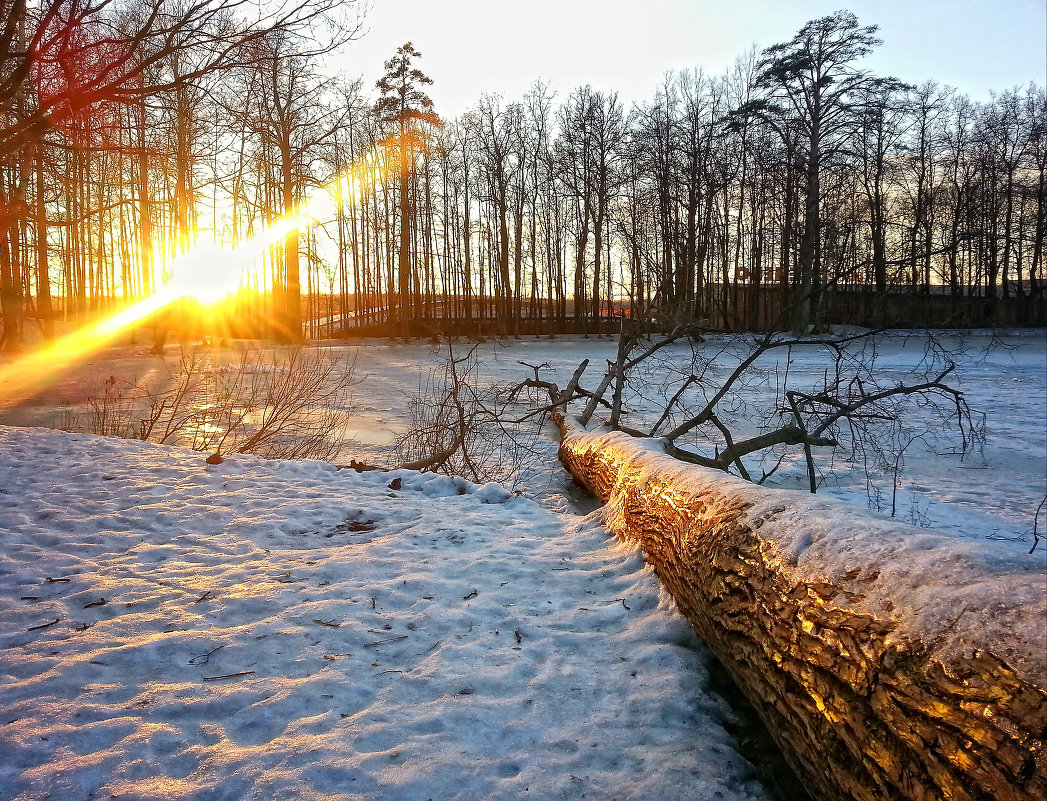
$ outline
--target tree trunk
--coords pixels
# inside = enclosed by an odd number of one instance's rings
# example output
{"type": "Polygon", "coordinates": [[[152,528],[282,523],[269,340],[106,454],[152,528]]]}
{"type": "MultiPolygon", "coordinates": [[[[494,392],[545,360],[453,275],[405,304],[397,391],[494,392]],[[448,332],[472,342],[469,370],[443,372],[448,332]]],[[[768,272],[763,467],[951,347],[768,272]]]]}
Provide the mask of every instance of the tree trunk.
{"type": "Polygon", "coordinates": [[[404,340],[410,337],[410,318],[409,301],[411,289],[411,216],[409,164],[405,131],[401,125],[401,136],[399,156],[400,210],[400,224],[398,275],[398,296],[400,335],[404,340]]]}
{"type": "Polygon", "coordinates": [[[637,543],[681,610],[752,702],[814,799],[874,801],[1033,801],[1047,796],[1047,698],[1045,609],[1041,571],[970,560],[945,579],[935,573],[943,563],[955,563],[956,540],[865,516],[848,506],[791,491],[766,489],[712,470],[684,465],[620,433],[588,434],[560,414],[561,460],[579,482],[608,504],[608,524],[621,539],[637,543]],[[994,588],[994,603],[979,608],[964,601],[989,582],[994,588]],[[913,538],[920,538],[920,558],[913,560],[913,538]],[[848,553],[845,565],[833,558],[848,553]]]}
{"type": "Polygon", "coordinates": [[[0,214],[4,214],[4,218],[0,220],[0,317],[3,323],[3,331],[0,335],[0,350],[13,351],[21,348],[21,306],[14,277],[14,265],[11,244],[11,234],[14,228],[6,214],[0,209],[0,214]]]}
{"type": "Polygon", "coordinates": [[[15,186],[5,185],[4,179],[0,175],[0,317],[3,323],[3,331],[0,337],[0,350],[19,350],[22,345],[23,304],[22,285],[17,253],[18,233],[20,210],[24,205],[25,185],[15,186]]]}
{"type": "Polygon", "coordinates": [[[794,289],[794,296],[791,329],[794,336],[801,336],[807,332],[814,319],[816,284],[817,254],[820,231],[820,185],[818,140],[816,133],[811,135],[809,156],[806,172],[807,179],[804,226],[798,254],[797,279],[794,289]]]}
{"type": "MultiPolygon", "coordinates": [[[[286,236],[284,242],[285,282],[282,307],[278,316],[281,321],[280,338],[295,343],[302,342],[302,323],[299,245],[299,229],[293,226],[286,236]]],[[[289,147],[281,153],[282,185],[284,216],[289,217],[295,213],[294,187],[289,147]]]]}
{"type": "Polygon", "coordinates": [[[37,313],[41,323],[41,330],[46,342],[51,343],[54,338],[54,321],[50,285],[47,218],[44,185],[42,148],[38,148],[36,155],[36,182],[37,186],[36,207],[36,217],[37,313]]]}

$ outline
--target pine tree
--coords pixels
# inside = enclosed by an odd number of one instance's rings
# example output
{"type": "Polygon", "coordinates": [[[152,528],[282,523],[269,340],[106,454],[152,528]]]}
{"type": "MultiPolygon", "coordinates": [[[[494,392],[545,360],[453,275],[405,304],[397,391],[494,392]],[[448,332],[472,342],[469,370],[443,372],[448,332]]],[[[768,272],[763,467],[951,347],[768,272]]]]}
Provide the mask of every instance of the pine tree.
{"type": "Polygon", "coordinates": [[[411,170],[416,152],[426,147],[429,126],[438,126],[442,123],[433,109],[433,102],[420,87],[433,83],[421,70],[412,67],[412,60],[422,57],[410,41],[397,49],[397,55],[384,63],[386,73],[375,85],[382,94],[374,109],[380,121],[390,132],[386,143],[398,153],[400,193],[400,236],[396,311],[390,308],[391,315],[398,315],[401,336],[409,336],[409,321],[411,317],[411,284],[412,280],[411,239],[413,216],[410,187],[411,170]]]}
{"type": "Polygon", "coordinates": [[[892,78],[877,78],[853,64],[883,42],[875,36],[877,26],[859,26],[856,16],[848,11],[841,11],[806,23],[791,41],[774,45],[764,50],[757,85],[765,91],[765,97],[750,104],[748,110],[776,120],[783,128],[800,129],[806,148],[804,170],[806,181],[806,197],[804,225],[799,248],[792,326],[795,335],[803,334],[814,320],[822,279],[820,273],[820,181],[823,168],[860,121],[863,102],[876,93],[903,86],[892,78]]]}

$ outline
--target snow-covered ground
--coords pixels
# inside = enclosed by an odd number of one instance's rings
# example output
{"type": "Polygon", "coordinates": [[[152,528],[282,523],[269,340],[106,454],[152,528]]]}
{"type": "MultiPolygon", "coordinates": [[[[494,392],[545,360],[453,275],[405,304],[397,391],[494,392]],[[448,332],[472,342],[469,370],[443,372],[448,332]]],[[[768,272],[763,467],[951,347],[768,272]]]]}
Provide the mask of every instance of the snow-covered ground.
{"type": "MultiPolygon", "coordinates": [[[[552,435],[515,496],[502,487],[404,471],[360,474],[318,462],[278,462],[237,455],[213,467],[189,450],[37,429],[0,429],[0,799],[499,798],[768,798],[725,730],[732,714],[709,688],[708,657],[634,551],[614,544],[556,461],[552,435]]],[[[896,513],[904,519],[1025,555],[1047,476],[1047,349],[1043,332],[1014,332],[991,350],[988,337],[970,336],[954,380],[985,418],[986,442],[962,458],[933,438],[906,453],[896,513]]],[[[436,344],[372,342],[327,348],[356,366],[354,444],[342,457],[391,465],[390,442],[408,427],[407,396],[444,356],[436,344]]],[[[139,345],[96,354],[32,403],[0,411],[0,424],[62,426],[110,375],[147,379],[164,365],[139,345]]],[[[544,363],[543,376],[564,386],[581,358],[591,358],[591,386],[616,348],[609,339],[527,339],[480,348],[482,379],[518,382],[544,363]]],[[[887,368],[903,376],[924,352],[918,336],[885,338],[877,348],[887,368]]],[[[866,505],[869,493],[863,476],[838,463],[822,492],[866,505]]],[[[788,370],[815,380],[825,368],[819,359],[797,354],[788,370]]],[[[803,486],[803,463],[797,457],[773,477],[782,486],[803,486]]],[[[754,386],[739,408],[768,402],[754,386]]],[[[782,365],[763,364],[764,376],[778,375],[782,365]]]]}
{"type": "MultiPolygon", "coordinates": [[[[1013,540],[1015,549],[1030,548],[1037,509],[1047,494],[1047,332],[1041,330],[946,332],[937,336],[957,367],[947,380],[962,390],[974,412],[972,422],[984,428],[985,439],[960,455],[958,437],[947,431],[921,431],[918,413],[912,430],[923,435],[907,448],[899,462],[897,481],[891,471],[872,465],[869,473],[828,450],[815,450],[823,482],[819,492],[890,515],[909,523],[973,539],[1013,540]]],[[[430,369],[441,367],[447,348],[425,341],[364,340],[357,344],[326,343],[324,351],[355,366],[354,412],[347,433],[355,438],[341,456],[386,466],[397,463],[390,444],[409,427],[408,396],[416,392],[430,369]]],[[[179,364],[179,347],[171,345],[163,358],[150,355],[147,345],[117,347],[92,356],[28,404],[5,407],[4,387],[0,384],[0,424],[77,428],[90,427],[87,400],[101,395],[109,376],[149,383],[179,364]]],[[[518,382],[534,373],[527,365],[545,365],[541,377],[565,386],[581,359],[591,359],[583,384],[594,388],[617,347],[609,338],[558,337],[492,341],[477,348],[479,381],[518,382]]],[[[823,351],[797,350],[789,354],[777,350],[756,364],[753,383],[731,400],[736,418],[763,422],[776,404],[776,382],[788,369],[790,381],[809,386],[820,380],[829,364],[823,351]]],[[[555,429],[548,425],[541,454],[516,488],[558,510],[572,507],[576,495],[556,461],[555,429]]],[[[922,333],[895,332],[876,338],[877,371],[893,379],[913,381],[913,370],[925,356],[927,339],[922,333]]],[[[747,351],[742,339],[710,336],[701,348],[712,361],[709,376],[722,379],[747,351]]],[[[804,489],[807,482],[802,450],[794,447],[785,463],[769,480],[768,485],[804,489]]],[[[215,349],[208,356],[211,364],[239,361],[243,345],[215,349]]],[[[666,363],[687,370],[691,349],[683,346],[666,349],[666,363]]],[[[651,387],[639,383],[647,398],[626,398],[633,408],[651,402],[651,387]]],[[[1038,532],[1047,532],[1047,510],[1040,509],[1038,532]]],[[[464,341],[455,347],[459,357],[469,349],[464,341]]]]}
{"type": "MultiPolygon", "coordinates": [[[[984,424],[985,439],[961,456],[956,435],[947,431],[932,432],[909,447],[901,459],[897,487],[890,472],[873,470],[871,475],[824,450],[817,456],[824,480],[818,492],[890,515],[893,499],[897,519],[970,539],[1012,541],[1016,550],[1030,549],[1036,510],[1047,494],[1047,331],[973,332],[940,335],[957,367],[947,380],[963,391],[973,411],[973,423],[984,424]]],[[[381,464],[390,463],[389,442],[407,428],[405,394],[417,389],[419,372],[439,364],[445,353],[435,345],[370,342],[345,350],[355,356],[357,372],[365,381],[356,395],[357,442],[352,455],[381,464]]],[[[611,340],[562,337],[488,343],[478,351],[480,376],[489,381],[516,382],[533,374],[528,365],[547,365],[541,376],[564,387],[583,357],[591,361],[583,383],[591,388],[598,384],[607,360],[615,359],[616,345],[611,340]]],[[[912,371],[926,355],[926,337],[899,333],[881,336],[876,346],[878,366],[890,376],[913,382],[912,371]]],[[[762,376],[736,401],[748,406],[738,414],[761,414],[775,406],[774,378],[785,371],[781,352],[756,364],[762,376]]],[[[553,469],[529,476],[522,489],[556,505],[565,491],[563,472],[555,464],[554,432],[550,425],[547,456],[537,464],[553,465],[553,469]]],[[[822,352],[795,350],[788,365],[792,382],[813,384],[821,378],[828,364],[822,352]]],[[[769,480],[768,485],[803,489],[808,485],[801,449],[793,447],[791,459],[769,480]]],[[[726,338],[710,337],[702,347],[722,361],[715,374],[724,377],[746,352],[744,348],[725,351],[726,338]]],[[[688,346],[668,350],[667,359],[686,367],[691,355],[688,346]]],[[[1040,511],[1038,530],[1041,536],[1047,531],[1047,508],[1040,511]]],[[[1047,543],[1040,541],[1039,554],[1047,552],[1047,543]]]]}
{"type": "Polygon", "coordinates": [[[278,462],[237,455],[216,466],[188,450],[38,429],[0,428],[0,799],[405,799],[767,799],[723,727],[731,712],[708,687],[707,657],[635,551],[610,542],[597,516],[563,515],[495,486],[405,471],[359,474],[318,462],[278,462]]]}

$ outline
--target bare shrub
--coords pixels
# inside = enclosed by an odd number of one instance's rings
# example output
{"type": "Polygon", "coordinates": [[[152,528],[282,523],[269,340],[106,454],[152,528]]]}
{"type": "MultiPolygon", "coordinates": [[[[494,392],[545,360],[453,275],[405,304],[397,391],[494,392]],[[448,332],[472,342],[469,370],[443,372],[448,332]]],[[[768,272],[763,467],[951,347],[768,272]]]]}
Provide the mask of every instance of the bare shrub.
{"type": "Polygon", "coordinates": [[[88,397],[86,404],[89,423],[88,431],[102,435],[129,438],[134,438],[134,415],[137,404],[137,399],[134,386],[111,375],[104,383],[102,395],[88,397]]]}
{"type": "Polygon", "coordinates": [[[303,459],[335,459],[345,445],[343,431],[352,408],[355,360],[347,362],[318,349],[294,348],[284,354],[245,350],[234,363],[216,364],[212,353],[206,349],[186,350],[164,380],[130,383],[110,376],[101,394],[90,398],[84,426],[71,421],[69,427],[104,434],[186,446],[199,451],[226,453],[251,453],[270,458],[303,459]]]}
{"type": "Polygon", "coordinates": [[[509,384],[482,384],[478,379],[479,362],[477,351],[481,343],[474,343],[464,356],[456,356],[451,341],[443,345],[446,355],[443,364],[431,371],[408,400],[409,430],[395,442],[400,467],[462,476],[475,482],[495,481],[513,484],[519,479],[522,470],[541,455],[536,443],[541,431],[527,415],[521,418],[518,413],[518,396],[509,384]]]}

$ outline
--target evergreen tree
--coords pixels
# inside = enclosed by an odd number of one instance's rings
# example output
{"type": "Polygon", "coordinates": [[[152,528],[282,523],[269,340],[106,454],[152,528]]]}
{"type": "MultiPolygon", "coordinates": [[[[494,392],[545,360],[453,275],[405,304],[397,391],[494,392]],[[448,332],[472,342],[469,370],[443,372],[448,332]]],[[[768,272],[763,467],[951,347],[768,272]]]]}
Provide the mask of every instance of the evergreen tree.
{"type": "Polygon", "coordinates": [[[438,115],[433,110],[433,102],[421,87],[433,83],[421,70],[412,67],[412,60],[422,56],[409,41],[397,49],[397,55],[385,62],[385,74],[375,85],[382,94],[374,107],[379,120],[390,132],[387,142],[398,153],[400,223],[397,310],[401,336],[409,336],[409,320],[411,316],[411,283],[412,279],[411,242],[413,215],[410,187],[411,169],[415,152],[425,148],[428,137],[427,126],[441,125],[438,115]]]}
{"type": "Polygon", "coordinates": [[[799,249],[792,321],[793,332],[798,335],[805,332],[816,316],[817,297],[822,285],[820,257],[820,209],[822,171],[860,121],[859,112],[868,98],[887,89],[901,87],[895,79],[874,77],[867,71],[858,68],[853,64],[883,42],[875,36],[877,26],[859,26],[856,16],[848,11],[839,11],[831,15],[807,22],[791,40],[765,49],[759,67],[758,85],[765,93],[763,97],[749,104],[745,111],[776,118],[783,129],[800,129],[806,148],[803,167],[806,181],[806,199],[803,229],[799,249]]]}

